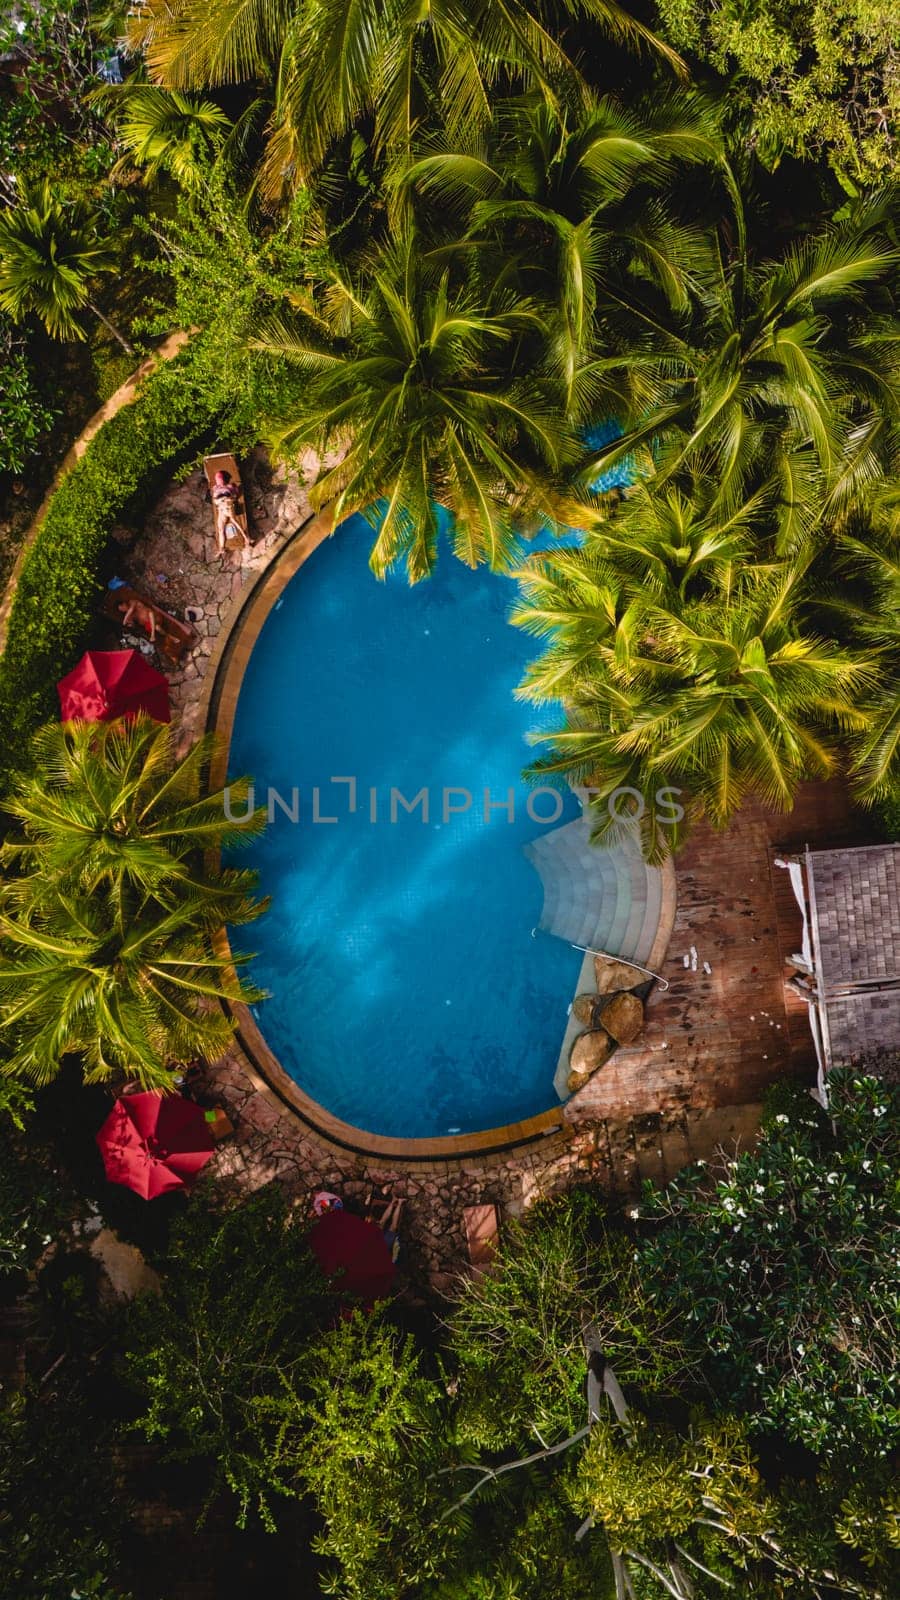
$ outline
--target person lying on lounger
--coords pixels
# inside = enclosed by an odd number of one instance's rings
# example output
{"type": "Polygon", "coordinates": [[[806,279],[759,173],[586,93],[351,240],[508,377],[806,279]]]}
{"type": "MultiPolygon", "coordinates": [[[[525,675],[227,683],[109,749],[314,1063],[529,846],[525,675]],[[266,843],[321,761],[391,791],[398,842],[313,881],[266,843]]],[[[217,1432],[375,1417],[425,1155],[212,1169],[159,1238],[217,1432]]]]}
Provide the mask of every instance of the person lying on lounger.
{"type": "Polygon", "coordinates": [[[224,470],[218,470],[215,474],[211,495],[214,508],[218,551],[223,554],[227,540],[236,539],[242,543],[246,542],[243,530],[234,515],[236,504],[240,497],[240,489],[233,481],[230,473],[224,470]]]}
{"type": "Polygon", "coordinates": [[[379,1227],[391,1252],[392,1259],[396,1262],[400,1252],[399,1226],[402,1209],[406,1203],[405,1198],[389,1198],[379,1216],[370,1206],[371,1197],[367,1196],[366,1208],[369,1221],[379,1227]]]}
{"type": "Polygon", "coordinates": [[[124,601],[120,602],[117,608],[122,617],[122,628],[127,628],[134,624],[143,628],[146,632],[151,642],[155,642],[157,629],[156,618],[153,610],[139,599],[135,598],[128,602],[124,601]]]}

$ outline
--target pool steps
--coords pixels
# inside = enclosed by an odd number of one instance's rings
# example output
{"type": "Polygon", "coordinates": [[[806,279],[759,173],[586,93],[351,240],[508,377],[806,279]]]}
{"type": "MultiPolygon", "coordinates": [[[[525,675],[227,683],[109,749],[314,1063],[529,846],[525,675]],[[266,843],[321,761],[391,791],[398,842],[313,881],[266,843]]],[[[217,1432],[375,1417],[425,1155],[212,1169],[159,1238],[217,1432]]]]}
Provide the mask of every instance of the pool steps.
{"type": "MultiPolygon", "coordinates": [[[[540,931],[576,946],[584,946],[647,966],[650,960],[661,918],[663,899],[663,874],[644,861],[637,837],[626,837],[610,849],[591,842],[592,819],[587,815],[543,835],[525,847],[525,853],[541,879],[545,897],[539,924],[540,931]]],[[[568,1063],[571,1046],[583,1026],[570,1013],[566,1021],[554,1081],[559,1099],[567,1098],[568,1063]]],[[[584,955],[576,992],[592,992],[596,987],[592,954],[584,955]]]]}

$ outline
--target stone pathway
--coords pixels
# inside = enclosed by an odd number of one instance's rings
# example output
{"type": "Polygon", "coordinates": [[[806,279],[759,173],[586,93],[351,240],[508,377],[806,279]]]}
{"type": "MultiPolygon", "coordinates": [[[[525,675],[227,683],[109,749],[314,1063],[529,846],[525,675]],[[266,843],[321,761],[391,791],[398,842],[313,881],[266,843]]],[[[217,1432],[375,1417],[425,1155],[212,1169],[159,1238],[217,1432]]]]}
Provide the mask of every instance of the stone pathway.
{"type": "MultiPolygon", "coordinates": [[[[519,1214],[536,1199],[590,1177],[615,1194],[631,1193],[643,1178],[663,1183],[686,1163],[754,1140],[764,1087],[782,1072],[810,1073],[809,1042],[785,998],[771,861],[774,844],[785,846],[794,835],[815,845],[846,836],[849,815],[845,797],[834,786],[810,785],[791,819],[774,818],[751,805],[724,835],[700,827],[678,862],[678,915],[664,971],[671,987],[648,1000],[646,1033],[632,1046],[624,1047],[567,1103],[565,1128],[521,1149],[445,1163],[389,1165],[331,1144],[249,1076],[236,1050],[207,1071],[203,1092],[208,1103],[225,1104],[235,1125],[235,1136],[219,1148],[210,1169],[222,1182],[246,1190],[277,1179],[304,1205],[317,1186],[340,1190],[351,1203],[360,1202],[370,1183],[387,1184],[408,1201],[404,1216],[404,1270],[411,1293],[450,1294],[465,1260],[463,1207],[484,1201],[498,1203],[505,1218],[519,1214]]],[[[178,616],[187,605],[202,607],[198,644],[181,670],[169,674],[174,709],[186,740],[198,735],[203,681],[217,637],[233,616],[241,598],[311,511],[301,477],[273,470],[259,450],[243,466],[246,495],[257,541],[252,550],[224,557],[216,555],[211,510],[199,471],[166,492],[141,530],[117,529],[122,575],[178,616]]]]}
{"type": "MultiPolygon", "coordinates": [[[[199,608],[202,614],[195,624],[199,642],[178,671],[152,657],[169,678],[173,712],[186,741],[199,734],[200,689],[218,634],[248,588],[264,572],[286,540],[312,513],[302,478],[279,469],[273,471],[263,450],[257,450],[242,466],[244,488],[255,544],[248,550],[218,555],[205,477],[200,468],[167,490],[139,532],[119,525],[113,535],[122,552],[122,575],[166,610],[183,619],[186,607],[199,608]]],[[[316,458],[310,454],[309,471],[315,470],[316,458]]]]}

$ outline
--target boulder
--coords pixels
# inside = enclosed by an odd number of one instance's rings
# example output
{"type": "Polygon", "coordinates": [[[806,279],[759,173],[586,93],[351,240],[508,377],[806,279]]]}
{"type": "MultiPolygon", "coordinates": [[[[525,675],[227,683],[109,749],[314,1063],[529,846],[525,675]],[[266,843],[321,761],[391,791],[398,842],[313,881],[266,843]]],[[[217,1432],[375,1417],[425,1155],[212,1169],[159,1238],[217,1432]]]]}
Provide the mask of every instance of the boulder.
{"type": "Polygon", "coordinates": [[[625,1044],[634,1040],[641,1033],[644,1023],[644,1010],[640,999],[630,993],[625,992],[614,995],[602,1008],[599,1019],[604,1029],[620,1044],[625,1044]]]}
{"type": "Polygon", "coordinates": [[[602,1066],[608,1058],[613,1048],[613,1042],[604,1028],[597,1028],[583,1033],[577,1037],[572,1046],[569,1061],[570,1070],[567,1081],[567,1087],[571,1093],[583,1086],[598,1068],[602,1066]]]}
{"type": "Polygon", "coordinates": [[[595,956],[594,963],[598,994],[610,994],[620,990],[627,990],[634,986],[643,976],[637,969],[627,963],[603,956],[595,956]]]}
{"type": "Polygon", "coordinates": [[[588,1027],[593,1025],[595,1012],[600,998],[596,993],[585,993],[577,996],[572,1007],[572,1013],[579,1022],[588,1027]]]}

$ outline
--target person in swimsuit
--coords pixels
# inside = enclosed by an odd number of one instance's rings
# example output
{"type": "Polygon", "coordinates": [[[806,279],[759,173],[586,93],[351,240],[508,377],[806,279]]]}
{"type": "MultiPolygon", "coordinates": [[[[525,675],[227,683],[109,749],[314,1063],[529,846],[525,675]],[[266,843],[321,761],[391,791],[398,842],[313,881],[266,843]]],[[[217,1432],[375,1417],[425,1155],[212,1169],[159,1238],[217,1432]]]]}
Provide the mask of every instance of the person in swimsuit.
{"type": "Polygon", "coordinates": [[[122,616],[122,628],[127,628],[133,624],[142,627],[147,634],[151,642],[155,642],[157,630],[156,618],[152,609],[143,602],[136,598],[128,602],[124,601],[120,602],[117,609],[122,616]]]}
{"type": "Polygon", "coordinates": [[[230,473],[221,469],[216,471],[211,494],[215,515],[218,552],[223,554],[227,540],[237,538],[241,544],[246,543],[243,530],[234,515],[236,504],[240,497],[240,489],[233,481],[230,473]]]}

